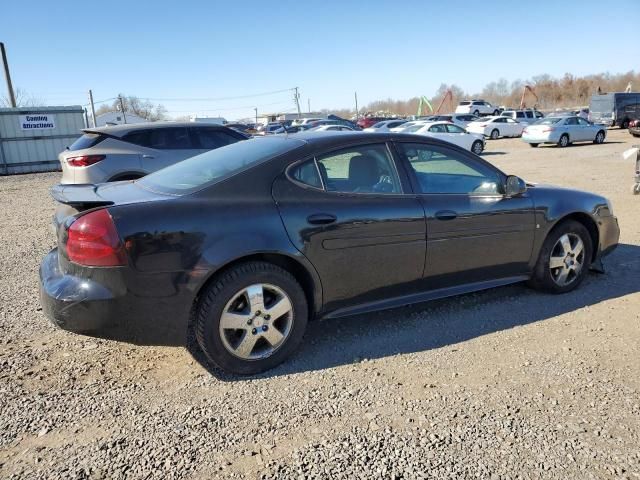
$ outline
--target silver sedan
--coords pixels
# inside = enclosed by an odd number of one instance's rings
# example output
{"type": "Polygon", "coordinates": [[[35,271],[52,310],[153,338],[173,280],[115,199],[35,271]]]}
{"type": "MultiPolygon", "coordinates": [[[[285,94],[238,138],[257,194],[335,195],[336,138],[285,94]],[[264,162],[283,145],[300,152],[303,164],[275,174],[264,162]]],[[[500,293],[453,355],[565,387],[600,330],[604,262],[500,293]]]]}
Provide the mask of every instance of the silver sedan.
{"type": "Polygon", "coordinates": [[[532,125],[527,126],[523,131],[522,136],[522,140],[530,144],[531,147],[536,147],[541,144],[546,143],[552,143],[564,148],[573,142],[588,141],[598,144],[603,143],[606,137],[606,128],[601,125],[595,125],[580,117],[576,116],[551,116],[543,119],[532,125]]]}

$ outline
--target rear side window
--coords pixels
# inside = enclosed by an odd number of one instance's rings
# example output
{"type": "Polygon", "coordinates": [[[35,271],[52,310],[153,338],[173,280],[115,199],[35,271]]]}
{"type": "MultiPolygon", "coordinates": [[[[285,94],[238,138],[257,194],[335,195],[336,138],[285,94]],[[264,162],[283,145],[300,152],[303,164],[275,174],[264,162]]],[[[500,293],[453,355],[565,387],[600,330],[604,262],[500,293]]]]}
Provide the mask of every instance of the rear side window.
{"type": "Polygon", "coordinates": [[[218,129],[206,128],[197,128],[192,130],[194,135],[196,148],[207,149],[213,149],[228,145],[239,141],[239,139],[224,131],[218,129]]]}
{"type": "Polygon", "coordinates": [[[96,133],[86,133],[80,137],[68,147],[68,150],[73,151],[85,149],[90,148],[94,146],[102,141],[107,137],[103,135],[96,133]]]}
{"type": "Polygon", "coordinates": [[[516,118],[523,118],[525,117],[524,112],[516,112],[516,118]]]}
{"type": "Polygon", "coordinates": [[[187,129],[183,127],[171,127],[169,128],[161,128],[136,131],[127,134],[122,137],[124,141],[149,148],[164,150],[187,149],[193,149],[187,129]]]}
{"type": "Polygon", "coordinates": [[[291,172],[291,176],[297,181],[304,184],[317,188],[322,188],[322,184],[319,173],[318,169],[314,160],[310,160],[301,164],[294,168],[291,172]]]}

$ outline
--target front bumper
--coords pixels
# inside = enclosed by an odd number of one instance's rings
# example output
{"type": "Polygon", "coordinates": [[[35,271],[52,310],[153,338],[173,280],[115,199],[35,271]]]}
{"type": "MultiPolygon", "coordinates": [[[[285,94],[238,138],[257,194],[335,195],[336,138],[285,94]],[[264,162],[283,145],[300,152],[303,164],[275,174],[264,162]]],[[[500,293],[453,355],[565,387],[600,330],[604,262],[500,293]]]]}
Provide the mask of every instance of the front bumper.
{"type": "Polygon", "coordinates": [[[611,253],[618,246],[620,231],[617,217],[611,215],[598,218],[599,236],[599,258],[603,257],[611,253]]]}

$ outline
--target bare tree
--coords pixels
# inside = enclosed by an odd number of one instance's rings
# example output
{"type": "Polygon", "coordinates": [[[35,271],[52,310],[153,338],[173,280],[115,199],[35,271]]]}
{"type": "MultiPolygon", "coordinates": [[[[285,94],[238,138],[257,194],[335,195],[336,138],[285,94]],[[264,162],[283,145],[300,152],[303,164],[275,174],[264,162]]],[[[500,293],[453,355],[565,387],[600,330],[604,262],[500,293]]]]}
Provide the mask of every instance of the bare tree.
{"type": "MultiPolygon", "coordinates": [[[[136,96],[128,96],[123,94],[119,94],[122,98],[125,112],[134,114],[149,121],[156,121],[165,119],[167,111],[165,107],[161,104],[155,104],[147,100],[143,100],[136,96]]],[[[120,110],[120,101],[117,99],[110,104],[104,104],[96,110],[96,115],[120,110]]]]}
{"type": "MultiPolygon", "coordinates": [[[[43,106],[46,102],[42,99],[34,96],[30,94],[23,89],[19,87],[15,89],[14,94],[16,102],[17,107],[30,107],[43,106]]],[[[0,98],[0,107],[11,107],[11,103],[8,95],[0,98]]]]}

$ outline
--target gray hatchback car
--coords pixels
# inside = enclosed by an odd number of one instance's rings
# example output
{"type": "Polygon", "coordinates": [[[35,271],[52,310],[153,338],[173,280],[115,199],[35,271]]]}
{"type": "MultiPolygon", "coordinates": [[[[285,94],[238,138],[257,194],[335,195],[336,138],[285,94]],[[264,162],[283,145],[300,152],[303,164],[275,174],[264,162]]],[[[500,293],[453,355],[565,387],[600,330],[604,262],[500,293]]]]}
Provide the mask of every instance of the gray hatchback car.
{"type": "Polygon", "coordinates": [[[246,135],[220,125],[185,122],[155,122],[152,123],[128,124],[82,130],[84,134],[59,155],[63,174],[61,184],[92,184],[135,179],[198,154],[246,139],[246,135]]]}

